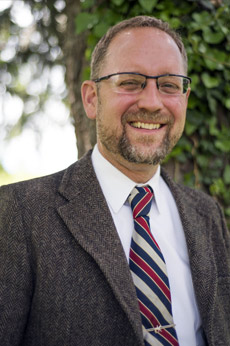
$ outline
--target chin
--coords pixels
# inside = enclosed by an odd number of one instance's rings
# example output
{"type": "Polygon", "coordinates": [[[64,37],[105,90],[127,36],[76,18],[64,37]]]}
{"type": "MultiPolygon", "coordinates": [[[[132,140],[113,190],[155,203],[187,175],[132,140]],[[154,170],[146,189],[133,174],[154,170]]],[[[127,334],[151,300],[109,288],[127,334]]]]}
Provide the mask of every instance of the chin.
{"type": "Polygon", "coordinates": [[[168,153],[168,149],[167,151],[166,148],[162,149],[161,148],[153,150],[149,150],[149,148],[143,148],[141,151],[140,148],[135,148],[134,146],[131,146],[124,148],[121,150],[121,154],[125,160],[126,160],[132,163],[145,164],[153,165],[157,165],[162,162],[168,153]]]}

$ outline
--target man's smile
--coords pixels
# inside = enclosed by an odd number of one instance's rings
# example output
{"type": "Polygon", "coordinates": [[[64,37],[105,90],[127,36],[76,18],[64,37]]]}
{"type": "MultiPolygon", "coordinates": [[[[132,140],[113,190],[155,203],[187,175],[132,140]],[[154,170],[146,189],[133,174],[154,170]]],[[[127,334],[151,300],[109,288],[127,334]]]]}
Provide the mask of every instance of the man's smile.
{"type": "Polygon", "coordinates": [[[131,126],[136,128],[143,129],[153,130],[158,129],[162,126],[161,124],[149,123],[142,122],[138,121],[134,122],[130,122],[130,124],[131,126]]]}

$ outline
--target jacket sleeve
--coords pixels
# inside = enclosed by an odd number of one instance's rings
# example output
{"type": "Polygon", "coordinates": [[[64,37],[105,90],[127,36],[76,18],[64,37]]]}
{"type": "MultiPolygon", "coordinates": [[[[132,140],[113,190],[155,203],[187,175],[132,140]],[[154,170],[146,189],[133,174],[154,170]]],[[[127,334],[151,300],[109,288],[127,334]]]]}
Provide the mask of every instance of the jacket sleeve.
{"type": "Polygon", "coordinates": [[[29,312],[32,295],[32,289],[33,285],[31,265],[29,261],[30,253],[28,246],[28,241],[24,227],[24,221],[27,216],[25,212],[19,204],[19,200],[15,196],[14,184],[0,188],[0,345],[9,346],[17,346],[21,344],[29,312]]]}

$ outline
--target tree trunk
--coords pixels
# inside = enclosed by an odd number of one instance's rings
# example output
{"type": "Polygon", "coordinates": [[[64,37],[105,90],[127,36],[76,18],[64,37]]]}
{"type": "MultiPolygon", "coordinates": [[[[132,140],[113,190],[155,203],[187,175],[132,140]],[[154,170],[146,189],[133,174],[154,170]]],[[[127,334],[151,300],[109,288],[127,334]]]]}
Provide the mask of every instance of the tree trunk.
{"type": "Polygon", "coordinates": [[[85,114],[81,99],[81,95],[82,73],[87,64],[85,57],[85,52],[87,45],[87,31],[78,35],[76,33],[75,19],[80,10],[80,1],[72,0],[66,0],[66,6],[67,24],[65,36],[65,41],[63,45],[63,49],[65,57],[66,69],[66,81],[68,86],[71,115],[74,120],[75,132],[77,140],[78,158],[80,158],[87,151],[94,146],[96,139],[95,121],[88,119],[85,114]]]}

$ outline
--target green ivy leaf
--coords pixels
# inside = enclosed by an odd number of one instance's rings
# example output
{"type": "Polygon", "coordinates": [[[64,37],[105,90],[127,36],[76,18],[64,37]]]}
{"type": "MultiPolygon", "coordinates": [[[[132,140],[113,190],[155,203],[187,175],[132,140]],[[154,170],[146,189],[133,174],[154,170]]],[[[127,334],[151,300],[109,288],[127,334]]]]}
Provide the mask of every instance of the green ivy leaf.
{"type": "Polygon", "coordinates": [[[229,153],[230,151],[230,140],[226,139],[218,139],[220,140],[216,140],[215,143],[216,148],[220,149],[222,152],[229,153]]]}
{"type": "Polygon", "coordinates": [[[218,136],[219,132],[219,131],[217,127],[217,118],[213,116],[210,120],[209,118],[209,131],[212,136],[218,136]]]}
{"type": "Polygon", "coordinates": [[[214,32],[210,29],[210,28],[206,27],[203,32],[203,37],[205,41],[206,42],[212,44],[218,44],[222,42],[224,40],[225,36],[223,32],[222,31],[214,32]]]}
{"type": "Polygon", "coordinates": [[[219,79],[215,77],[209,75],[209,74],[205,72],[203,73],[202,73],[201,77],[204,84],[206,88],[213,88],[218,86],[219,84],[219,79]]]}
{"type": "Polygon", "coordinates": [[[230,98],[228,98],[225,102],[225,107],[230,110],[230,98]]]}
{"type": "Polygon", "coordinates": [[[197,127],[195,124],[192,124],[187,121],[185,127],[185,133],[189,136],[190,136],[196,131],[197,127]]]}
{"type": "Polygon", "coordinates": [[[94,28],[94,34],[97,36],[95,37],[101,38],[107,31],[110,26],[109,27],[108,23],[104,22],[99,22],[101,23],[96,24],[94,28]]]}
{"type": "Polygon", "coordinates": [[[221,64],[217,61],[210,60],[209,58],[204,58],[205,64],[208,69],[213,71],[216,70],[221,70],[223,69],[223,65],[221,64]]]}
{"type": "Polygon", "coordinates": [[[209,158],[205,155],[198,155],[197,158],[197,164],[198,162],[199,166],[207,168],[205,167],[208,167],[209,162],[209,158]]]}
{"type": "Polygon", "coordinates": [[[226,184],[230,184],[230,165],[227,165],[224,170],[224,172],[223,177],[226,184]]]}
{"type": "Polygon", "coordinates": [[[85,1],[81,1],[81,8],[84,10],[86,10],[90,8],[94,5],[94,0],[83,0],[85,1]]]}
{"type": "Polygon", "coordinates": [[[212,195],[220,195],[225,187],[222,179],[220,178],[216,179],[215,179],[213,183],[210,187],[210,191],[212,195]]]}
{"type": "Polygon", "coordinates": [[[149,13],[151,13],[153,9],[156,5],[158,1],[159,0],[139,0],[139,2],[143,9],[149,13]]]}
{"type": "Polygon", "coordinates": [[[208,92],[207,94],[208,104],[210,109],[214,115],[215,113],[216,115],[217,107],[217,101],[211,94],[210,96],[208,92]]]}
{"type": "Polygon", "coordinates": [[[92,13],[82,12],[83,13],[79,13],[75,20],[76,26],[76,33],[79,34],[83,32],[88,29],[92,28],[98,21],[98,17],[96,13],[92,13]]]}
{"type": "Polygon", "coordinates": [[[213,20],[212,21],[212,17],[210,13],[206,11],[204,11],[200,13],[194,13],[192,16],[196,23],[200,25],[198,26],[202,29],[205,28],[206,25],[210,26],[211,25],[213,20]]]}

